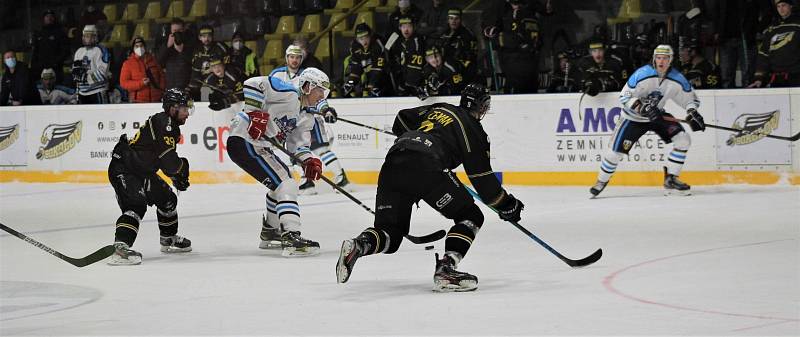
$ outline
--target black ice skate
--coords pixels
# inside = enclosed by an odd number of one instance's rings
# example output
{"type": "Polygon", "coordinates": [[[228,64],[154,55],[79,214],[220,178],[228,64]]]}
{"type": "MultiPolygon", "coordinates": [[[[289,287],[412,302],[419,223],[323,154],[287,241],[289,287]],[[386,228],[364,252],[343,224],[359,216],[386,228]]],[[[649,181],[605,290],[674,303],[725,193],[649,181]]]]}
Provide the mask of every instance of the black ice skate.
{"type": "Polygon", "coordinates": [[[188,252],[192,251],[191,242],[189,239],[176,235],[173,236],[163,237],[160,238],[161,252],[166,253],[175,253],[188,252]]]}
{"type": "Polygon", "coordinates": [[[347,282],[352,272],[352,270],[357,259],[364,255],[367,250],[366,244],[358,238],[343,241],[340,252],[339,259],[336,266],[337,283],[343,283],[347,282]]]}
{"type": "Polygon", "coordinates": [[[450,253],[445,253],[442,259],[439,259],[439,255],[435,253],[436,261],[436,268],[434,276],[434,286],[433,291],[442,292],[461,292],[472,291],[477,289],[478,280],[477,277],[468,273],[457,271],[456,266],[457,263],[450,253]]]}
{"type": "Polygon", "coordinates": [[[691,195],[690,187],[691,186],[679,180],[677,176],[667,173],[667,169],[668,168],[664,167],[664,181],[665,195],[679,195],[686,196],[691,195]]]}
{"type": "Polygon", "coordinates": [[[590,198],[594,198],[602,192],[607,185],[609,181],[603,182],[598,180],[594,186],[590,188],[590,192],[593,196],[590,198]]]}
{"type": "Polygon", "coordinates": [[[142,254],[131,249],[126,243],[120,242],[114,242],[115,252],[107,263],[109,265],[115,266],[126,265],[139,265],[142,261],[142,254]]]}
{"type": "Polygon", "coordinates": [[[300,236],[300,232],[296,231],[286,231],[281,234],[282,246],[283,249],[282,256],[287,257],[312,256],[317,254],[319,250],[319,243],[304,238],[300,236]]]}
{"type": "Polygon", "coordinates": [[[302,195],[316,195],[317,193],[314,182],[312,181],[307,179],[303,184],[299,186],[299,194],[302,195]]]}
{"type": "Polygon", "coordinates": [[[262,216],[262,227],[260,235],[261,243],[260,241],[259,248],[262,249],[281,249],[282,245],[281,234],[280,229],[274,228],[267,224],[266,216],[262,216]]]}

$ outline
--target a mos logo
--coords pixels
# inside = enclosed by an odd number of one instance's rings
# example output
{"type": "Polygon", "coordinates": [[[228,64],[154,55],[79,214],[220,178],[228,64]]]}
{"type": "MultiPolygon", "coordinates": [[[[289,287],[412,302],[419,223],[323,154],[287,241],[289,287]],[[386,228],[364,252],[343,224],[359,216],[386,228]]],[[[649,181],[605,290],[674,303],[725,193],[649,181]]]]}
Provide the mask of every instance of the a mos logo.
{"type": "Polygon", "coordinates": [[[19,124],[16,124],[12,126],[0,126],[0,151],[1,151],[11,146],[19,137],[19,124]]]}
{"type": "Polygon", "coordinates": [[[43,145],[36,154],[36,158],[41,160],[46,159],[50,159],[58,157],[71,150],[81,139],[82,120],[71,124],[52,124],[47,126],[44,130],[40,140],[43,145]]]}
{"type": "Polygon", "coordinates": [[[731,136],[725,143],[730,146],[750,144],[763,138],[778,128],[780,114],[779,110],[769,112],[760,114],[742,114],[735,120],[732,127],[743,130],[731,136]]]}

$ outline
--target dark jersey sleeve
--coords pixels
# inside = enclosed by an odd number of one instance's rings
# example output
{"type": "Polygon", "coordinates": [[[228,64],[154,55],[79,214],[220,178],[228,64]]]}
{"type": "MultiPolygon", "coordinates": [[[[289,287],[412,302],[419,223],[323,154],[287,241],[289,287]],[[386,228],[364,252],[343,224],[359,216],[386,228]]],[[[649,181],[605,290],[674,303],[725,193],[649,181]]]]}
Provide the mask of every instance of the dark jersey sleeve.
{"type": "Polygon", "coordinates": [[[478,121],[471,121],[464,124],[465,136],[464,141],[465,143],[463,163],[464,168],[468,177],[483,201],[488,205],[492,207],[497,207],[505,197],[506,193],[494,173],[490,161],[490,144],[487,135],[478,121]]]}

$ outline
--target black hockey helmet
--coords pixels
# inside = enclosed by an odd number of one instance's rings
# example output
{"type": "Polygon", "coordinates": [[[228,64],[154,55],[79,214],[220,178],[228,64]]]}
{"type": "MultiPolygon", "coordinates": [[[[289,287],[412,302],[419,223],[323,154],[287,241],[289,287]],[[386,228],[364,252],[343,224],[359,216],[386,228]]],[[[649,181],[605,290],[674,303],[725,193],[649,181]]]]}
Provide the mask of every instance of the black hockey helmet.
{"type": "Polygon", "coordinates": [[[184,106],[190,108],[190,113],[193,108],[193,103],[191,99],[187,93],[182,90],[178,88],[169,88],[164,94],[162,98],[163,107],[164,111],[169,113],[171,107],[176,106],[180,107],[184,106]]]}
{"type": "Polygon", "coordinates": [[[488,88],[482,84],[478,83],[471,83],[464,88],[461,95],[460,106],[465,109],[480,121],[489,110],[491,98],[488,88]]]}

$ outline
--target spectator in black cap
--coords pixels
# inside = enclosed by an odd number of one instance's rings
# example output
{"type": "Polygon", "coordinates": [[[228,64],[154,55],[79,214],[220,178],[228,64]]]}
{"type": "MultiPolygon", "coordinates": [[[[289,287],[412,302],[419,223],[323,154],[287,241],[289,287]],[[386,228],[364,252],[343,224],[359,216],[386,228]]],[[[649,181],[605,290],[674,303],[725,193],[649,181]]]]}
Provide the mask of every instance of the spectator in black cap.
{"type": "Polygon", "coordinates": [[[195,101],[200,101],[200,88],[203,84],[203,79],[210,73],[209,62],[212,57],[216,57],[220,59],[226,64],[230,63],[230,55],[228,47],[223,42],[214,42],[214,29],[209,25],[203,25],[198,32],[198,39],[201,43],[195,50],[192,59],[192,75],[189,84],[190,94],[195,101]]]}
{"type": "Polygon", "coordinates": [[[448,11],[448,25],[446,33],[442,37],[443,52],[445,60],[455,63],[459,63],[463,71],[464,79],[465,83],[472,83],[476,78],[478,74],[477,57],[478,49],[477,40],[474,34],[462,24],[462,10],[457,7],[451,7],[448,11]]]}
{"type": "Polygon", "coordinates": [[[43,23],[42,28],[34,33],[33,38],[31,61],[31,68],[32,74],[39,74],[44,68],[50,68],[54,70],[56,78],[56,83],[63,83],[63,70],[64,62],[70,55],[69,42],[63,27],[58,22],[54,11],[47,9],[43,15],[43,23]]]}
{"type": "Polygon", "coordinates": [[[622,64],[618,59],[606,56],[604,42],[600,39],[590,40],[588,47],[590,54],[580,59],[577,64],[578,72],[578,81],[583,92],[591,96],[595,96],[600,92],[619,91],[622,87],[622,64]]]}
{"type": "Polygon", "coordinates": [[[547,90],[548,93],[561,93],[578,92],[578,84],[576,80],[579,71],[572,60],[575,56],[576,52],[570,48],[561,51],[557,53],[558,67],[553,70],[550,75],[547,90]]]}
{"type": "Polygon", "coordinates": [[[389,76],[389,69],[386,58],[386,51],[378,38],[372,31],[371,27],[365,23],[360,23],[355,28],[355,38],[351,44],[350,49],[350,53],[345,70],[345,82],[342,89],[342,97],[360,97],[366,94],[371,97],[379,97],[387,95],[390,91],[391,83],[389,76]]]}
{"type": "Polygon", "coordinates": [[[764,86],[775,87],[791,87],[800,86],[800,15],[792,13],[793,1],[787,0],[775,0],[775,7],[780,17],[777,21],[764,32],[764,40],[758,51],[758,56],[754,82],[748,87],[760,87],[764,86]]]}
{"type": "Polygon", "coordinates": [[[389,52],[393,75],[396,87],[395,92],[401,96],[423,96],[422,85],[422,67],[424,66],[425,38],[416,34],[415,27],[415,20],[411,17],[401,17],[398,22],[401,35],[397,42],[390,41],[387,45],[389,52]]]}
{"type": "Polygon", "coordinates": [[[691,83],[693,88],[698,89],[708,89],[719,88],[721,84],[719,69],[716,65],[704,57],[701,53],[697,39],[686,37],[679,37],[679,63],[678,67],[685,77],[691,83]]]}

